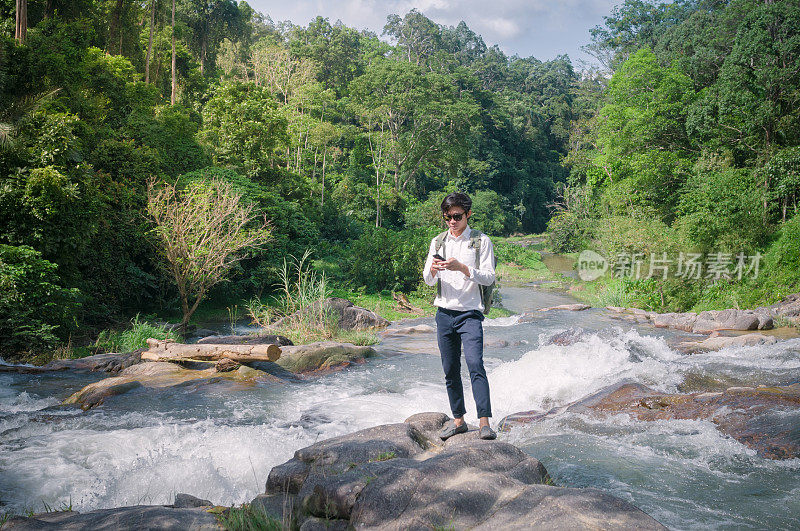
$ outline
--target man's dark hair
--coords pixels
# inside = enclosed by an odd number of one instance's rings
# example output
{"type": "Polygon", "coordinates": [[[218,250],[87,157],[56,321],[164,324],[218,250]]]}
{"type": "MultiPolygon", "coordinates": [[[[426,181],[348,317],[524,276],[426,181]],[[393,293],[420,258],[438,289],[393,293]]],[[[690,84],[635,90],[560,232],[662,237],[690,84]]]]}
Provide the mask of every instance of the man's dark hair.
{"type": "Polygon", "coordinates": [[[465,213],[469,212],[471,210],[472,202],[471,198],[466,194],[458,192],[454,192],[447,195],[441,204],[441,209],[442,213],[447,213],[451,207],[459,207],[463,208],[465,213]]]}

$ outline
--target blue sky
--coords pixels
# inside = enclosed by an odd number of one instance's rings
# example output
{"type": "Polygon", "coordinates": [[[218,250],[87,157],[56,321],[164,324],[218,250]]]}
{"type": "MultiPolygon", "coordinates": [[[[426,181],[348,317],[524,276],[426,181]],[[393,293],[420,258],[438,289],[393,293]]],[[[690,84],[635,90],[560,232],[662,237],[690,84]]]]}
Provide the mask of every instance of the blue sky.
{"type": "Polygon", "coordinates": [[[452,26],[457,25],[462,19],[474,31],[482,36],[487,45],[498,44],[507,55],[517,54],[523,57],[533,56],[542,60],[549,60],[562,53],[567,53],[577,67],[580,60],[592,62],[592,58],[579,49],[589,42],[589,29],[603,23],[603,16],[610,14],[613,7],[623,0],[362,0],[248,0],[253,9],[271,17],[276,22],[288,20],[296,24],[305,25],[318,14],[335,22],[338,18],[347,26],[374,31],[380,36],[388,14],[393,13],[403,15],[414,7],[437,23],[452,26]]]}

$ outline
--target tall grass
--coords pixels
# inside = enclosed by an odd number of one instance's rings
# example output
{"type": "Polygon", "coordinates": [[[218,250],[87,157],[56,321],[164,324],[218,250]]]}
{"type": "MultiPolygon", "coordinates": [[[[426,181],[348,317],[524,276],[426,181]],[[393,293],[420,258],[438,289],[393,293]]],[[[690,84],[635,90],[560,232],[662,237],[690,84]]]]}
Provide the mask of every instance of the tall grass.
{"type": "Polygon", "coordinates": [[[261,299],[252,299],[247,306],[248,313],[254,323],[273,332],[286,336],[296,344],[301,344],[318,341],[336,339],[362,345],[378,343],[377,335],[370,332],[341,330],[338,325],[338,316],[326,306],[325,300],[332,296],[332,289],[324,274],[314,271],[310,266],[310,252],[306,251],[300,259],[293,257],[289,260],[284,260],[282,269],[279,273],[280,282],[278,283],[279,295],[272,305],[265,304],[261,299]]]}
{"type": "Polygon", "coordinates": [[[104,352],[130,352],[147,346],[146,342],[148,338],[153,338],[162,340],[167,339],[179,340],[179,336],[173,331],[167,329],[163,326],[154,324],[141,319],[138,313],[130,322],[131,326],[123,330],[104,330],[99,334],[94,346],[98,350],[104,352]]]}
{"type": "Polygon", "coordinates": [[[268,514],[259,506],[254,506],[246,504],[240,507],[232,507],[224,514],[218,517],[218,521],[223,528],[230,531],[279,531],[292,528],[291,516],[284,521],[278,519],[268,514]]]}

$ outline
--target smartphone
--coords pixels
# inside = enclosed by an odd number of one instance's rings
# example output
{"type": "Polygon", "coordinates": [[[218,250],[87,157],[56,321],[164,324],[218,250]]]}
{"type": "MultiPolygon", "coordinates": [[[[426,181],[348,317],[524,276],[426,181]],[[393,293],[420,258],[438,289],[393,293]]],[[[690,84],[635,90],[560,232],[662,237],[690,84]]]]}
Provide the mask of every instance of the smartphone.
{"type": "Polygon", "coordinates": [[[435,253],[432,257],[438,260],[443,261],[445,260],[442,256],[437,253],[435,253]]]}

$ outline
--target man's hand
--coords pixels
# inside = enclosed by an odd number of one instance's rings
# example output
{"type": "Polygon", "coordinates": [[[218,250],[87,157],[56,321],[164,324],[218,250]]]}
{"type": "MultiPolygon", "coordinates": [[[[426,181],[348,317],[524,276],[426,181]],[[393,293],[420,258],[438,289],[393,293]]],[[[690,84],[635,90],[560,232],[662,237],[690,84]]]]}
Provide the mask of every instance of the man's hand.
{"type": "Polygon", "coordinates": [[[431,268],[432,274],[436,272],[445,270],[458,271],[469,277],[469,271],[468,267],[454,258],[450,258],[442,261],[434,258],[431,268]]]}

